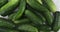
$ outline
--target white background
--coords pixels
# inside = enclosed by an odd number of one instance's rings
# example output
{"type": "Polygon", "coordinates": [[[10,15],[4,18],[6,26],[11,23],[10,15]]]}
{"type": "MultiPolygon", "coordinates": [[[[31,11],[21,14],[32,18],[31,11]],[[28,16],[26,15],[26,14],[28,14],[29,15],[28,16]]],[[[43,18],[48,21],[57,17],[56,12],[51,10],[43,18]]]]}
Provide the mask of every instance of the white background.
{"type": "Polygon", "coordinates": [[[55,4],[57,8],[57,11],[60,11],[60,0],[53,0],[53,1],[55,4]]]}
{"type": "MultiPolygon", "coordinates": [[[[60,11],[60,0],[53,0],[53,1],[55,4],[57,8],[57,11],[60,11]]],[[[59,32],[60,32],[60,30],[58,31],[59,32]]]]}

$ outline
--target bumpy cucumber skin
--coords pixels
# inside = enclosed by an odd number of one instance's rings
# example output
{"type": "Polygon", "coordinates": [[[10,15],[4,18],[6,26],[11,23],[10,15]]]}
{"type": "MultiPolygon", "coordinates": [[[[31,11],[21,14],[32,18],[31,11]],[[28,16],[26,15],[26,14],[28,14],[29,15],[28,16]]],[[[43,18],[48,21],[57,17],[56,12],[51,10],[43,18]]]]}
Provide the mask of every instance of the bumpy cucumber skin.
{"type": "Polygon", "coordinates": [[[46,9],[48,9],[52,12],[56,12],[56,10],[57,10],[55,5],[52,0],[42,0],[43,5],[46,7],[48,8],[46,9]]]}
{"type": "Polygon", "coordinates": [[[25,0],[21,0],[20,3],[20,5],[17,12],[16,13],[12,18],[13,21],[17,20],[17,19],[21,18],[21,17],[23,14],[25,10],[26,2],[25,0]]]}
{"type": "Polygon", "coordinates": [[[0,0],[0,8],[5,5],[8,1],[9,0],[0,0]]]}
{"type": "Polygon", "coordinates": [[[58,11],[54,13],[54,21],[52,27],[53,25],[53,30],[58,31],[60,28],[60,11],[59,13],[58,11]]]}
{"type": "Polygon", "coordinates": [[[9,12],[10,14],[12,10],[18,5],[19,1],[20,0],[10,0],[9,2],[2,7],[0,9],[0,15],[5,15],[5,16],[9,14],[9,12]]]}
{"type": "Polygon", "coordinates": [[[5,27],[10,28],[14,28],[15,26],[11,21],[3,18],[0,18],[0,27],[5,27]]]}
{"type": "Polygon", "coordinates": [[[15,24],[27,23],[29,23],[30,22],[28,18],[23,18],[25,19],[22,19],[14,21],[15,24]]]}
{"type": "Polygon", "coordinates": [[[13,13],[9,15],[8,18],[9,19],[11,20],[16,13],[13,13]]]}
{"type": "Polygon", "coordinates": [[[51,25],[53,21],[52,15],[51,14],[48,9],[39,3],[38,1],[34,0],[26,0],[26,1],[30,6],[36,10],[41,13],[42,11],[42,13],[46,19],[49,25],[51,25]]]}
{"type": "Polygon", "coordinates": [[[47,11],[49,12],[41,12],[41,14],[45,17],[46,21],[46,24],[51,25],[53,22],[53,14],[52,16],[51,12],[47,11]]]}
{"type": "Polygon", "coordinates": [[[35,27],[40,31],[51,31],[51,27],[49,27],[49,26],[45,24],[39,25],[32,23],[30,24],[35,27]]]}
{"type": "Polygon", "coordinates": [[[30,25],[26,24],[24,25],[22,25],[18,27],[18,29],[23,31],[24,32],[38,32],[38,29],[30,25]]]}
{"type": "Polygon", "coordinates": [[[28,5],[27,4],[27,9],[29,9],[30,10],[40,18],[42,19],[40,20],[46,21],[46,20],[42,14],[38,12],[28,5]]]}
{"type": "Polygon", "coordinates": [[[2,28],[0,28],[0,32],[18,32],[20,31],[10,29],[2,28]]]}
{"type": "Polygon", "coordinates": [[[42,18],[40,18],[32,12],[29,10],[25,10],[25,14],[32,22],[40,25],[41,23],[42,25],[44,21],[42,20],[40,19],[42,18]]]}
{"type": "Polygon", "coordinates": [[[36,0],[26,0],[27,3],[33,8],[40,12],[45,12],[50,11],[42,5],[36,0]]]}

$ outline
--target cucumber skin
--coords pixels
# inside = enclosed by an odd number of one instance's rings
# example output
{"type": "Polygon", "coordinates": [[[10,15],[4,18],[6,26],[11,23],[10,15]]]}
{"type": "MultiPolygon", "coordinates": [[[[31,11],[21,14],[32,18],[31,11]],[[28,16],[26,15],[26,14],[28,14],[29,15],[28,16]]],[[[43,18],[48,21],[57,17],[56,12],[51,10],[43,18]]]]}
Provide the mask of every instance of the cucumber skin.
{"type": "Polygon", "coordinates": [[[0,26],[0,32],[18,32],[20,31],[10,29],[2,28],[0,26]]]}
{"type": "Polygon", "coordinates": [[[36,0],[41,4],[42,4],[42,0],[36,0]]]}
{"type": "Polygon", "coordinates": [[[45,24],[38,25],[33,23],[30,24],[35,27],[40,31],[51,31],[50,27],[51,29],[51,27],[45,24]]]}
{"type": "Polygon", "coordinates": [[[28,23],[30,22],[28,18],[23,18],[25,19],[22,19],[14,21],[15,24],[19,24],[28,23]]]}
{"type": "Polygon", "coordinates": [[[15,26],[11,21],[3,18],[0,18],[0,27],[5,27],[10,28],[14,28],[15,26]]]}
{"type": "Polygon", "coordinates": [[[12,20],[13,16],[17,13],[13,13],[9,15],[8,18],[8,19],[12,20]]]}
{"type": "Polygon", "coordinates": [[[11,11],[15,9],[15,6],[16,8],[19,2],[19,0],[10,0],[9,2],[2,7],[0,9],[0,15],[5,16],[6,16],[14,11],[11,11]]]}
{"type": "Polygon", "coordinates": [[[46,7],[47,7],[47,9],[51,12],[56,12],[57,9],[55,5],[52,0],[42,0],[42,4],[46,7]]]}
{"type": "Polygon", "coordinates": [[[42,5],[36,0],[26,0],[27,4],[28,4],[34,9],[35,9],[40,12],[45,12],[49,11],[47,8],[42,5]]]}
{"type": "Polygon", "coordinates": [[[8,1],[9,0],[0,0],[0,8],[5,5],[8,1]]]}
{"type": "Polygon", "coordinates": [[[41,14],[45,17],[46,21],[46,24],[50,26],[52,25],[53,21],[53,14],[52,16],[51,12],[47,11],[49,12],[41,12],[41,14]]]}
{"type": "Polygon", "coordinates": [[[21,18],[21,17],[23,14],[25,10],[26,5],[26,1],[25,0],[21,0],[20,3],[18,10],[16,13],[11,19],[14,21],[20,18],[21,18]]]}
{"type": "Polygon", "coordinates": [[[42,18],[40,18],[32,12],[29,10],[25,10],[25,14],[29,19],[30,20],[34,23],[36,24],[40,24],[38,25],[42,24],[43,24],[44,21],[40,19],[42,18]]]}
{"type": "Polygon", "coordinates": [[[58,31],[60,28],[60,12],[58,11],[54,13],[54,21],[52,25],[52,27],[54,31],[58,31]]]}
{"type": "Polygon", "coordinates": [[[18,26],[18,28],[20,31],[27,32],[38,32],[38,29],[35,27],[31,25],[25,24],[23,25],[18,26]]]}
{"type": "Polygon", "coordinates": [[[42,16],[43,14],[48,23],[48,25],[51,25],[53,21],[52,15],[51,14],[47,8],[39,3],[38,1],[34,0],[26,0],[29,5],[34,9],[38,11],[37,12],[41,13],[42,11],[42,16]]]}
{"type": "Polygon", "coordinates": [[[40,20],[46,21],[46,20],[42,14],[38,12],[36,12],[38,11],[34,9],[27,4],[27,9],[30,10],[40,18],[42,19],[40,20]]]}

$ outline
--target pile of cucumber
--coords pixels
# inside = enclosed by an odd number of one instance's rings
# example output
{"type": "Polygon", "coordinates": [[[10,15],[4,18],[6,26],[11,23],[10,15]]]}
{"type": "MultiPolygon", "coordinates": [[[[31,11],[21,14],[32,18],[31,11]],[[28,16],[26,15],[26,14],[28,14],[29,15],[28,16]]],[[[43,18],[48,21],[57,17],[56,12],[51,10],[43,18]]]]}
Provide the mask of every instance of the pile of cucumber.
{"type": "Polygon", "coordinates": [[[56,7],[52,0],[0,0],[0,15],[3,17],[0,17],[0,32],[52,32],[50,31],[57,32],[60,28],[60,12],[58,11],[56,11],[56,7]],[[8,16],[7,18],[3,18],[7,16],[8,16]]]}

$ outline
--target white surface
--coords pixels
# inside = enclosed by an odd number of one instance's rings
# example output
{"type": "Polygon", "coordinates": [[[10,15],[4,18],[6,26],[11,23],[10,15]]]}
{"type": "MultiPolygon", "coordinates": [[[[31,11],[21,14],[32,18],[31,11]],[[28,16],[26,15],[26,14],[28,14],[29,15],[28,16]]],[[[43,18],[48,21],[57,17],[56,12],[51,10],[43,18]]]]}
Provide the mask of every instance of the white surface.
{"type": "MultiPolygon", "coordinates": [[[[57,8],[57,11],[60,11],[60,0],[53,0],[53,1],[55,4],[57,8]]],[[[58,31],[59,32],[60,32],[60,30],[58,31]]]]}
{"type": "Polygon", "coordinates": [[[53,1],[55,4],[57,8],[57,11],[60,11],[60,0],[53,0],[53,1]]]}

